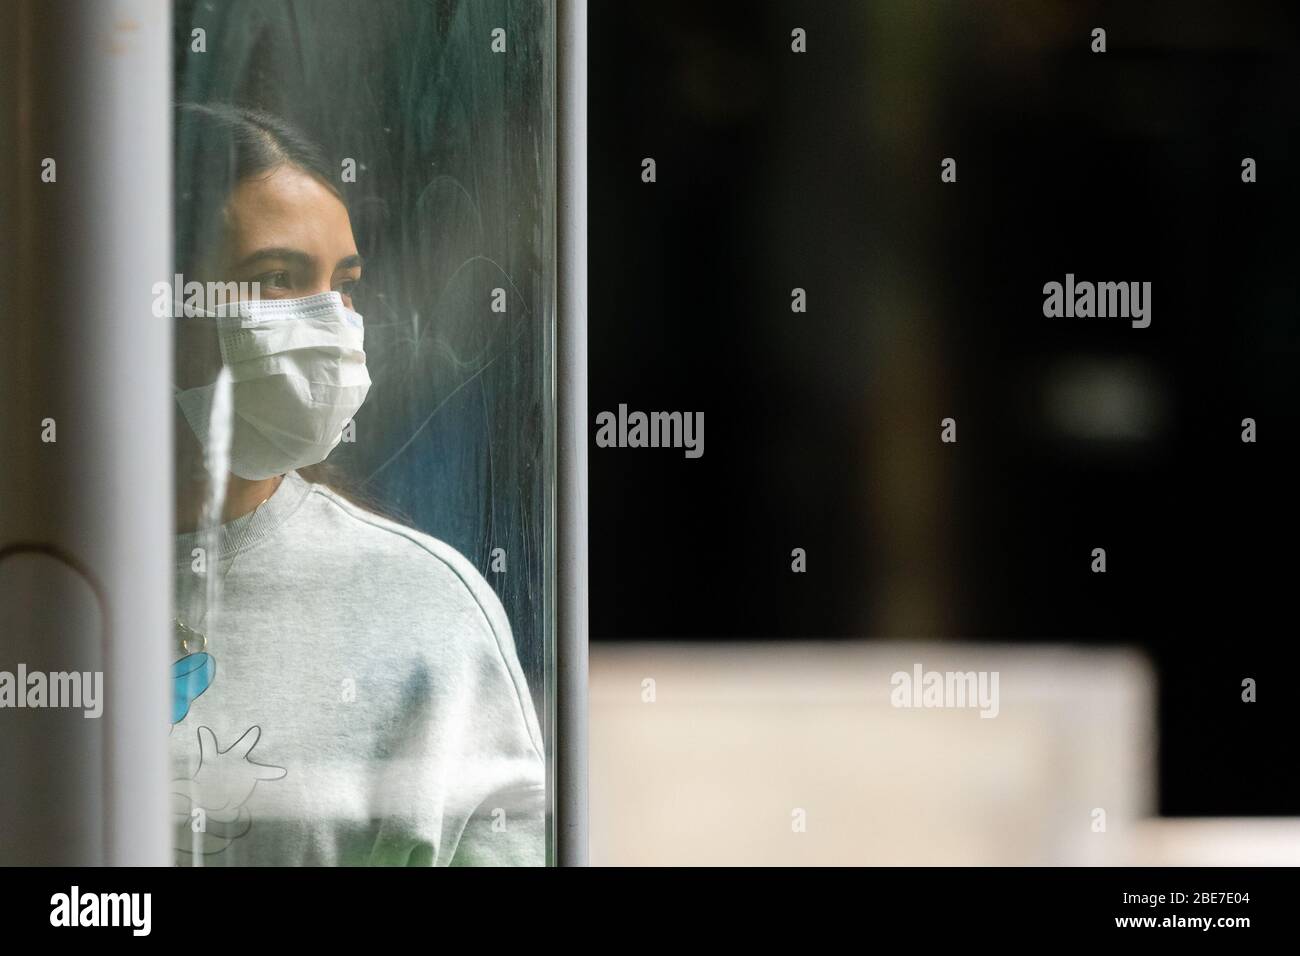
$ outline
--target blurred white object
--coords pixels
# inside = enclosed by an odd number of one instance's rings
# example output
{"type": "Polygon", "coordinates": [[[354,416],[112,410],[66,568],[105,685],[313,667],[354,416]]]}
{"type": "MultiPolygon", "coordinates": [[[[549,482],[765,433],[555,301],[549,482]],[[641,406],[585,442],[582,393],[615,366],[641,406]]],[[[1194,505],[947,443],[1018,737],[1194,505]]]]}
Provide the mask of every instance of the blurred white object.
{"type": "Polygon", "coordinates": [[[1152,671],[1138,651],[921,642],[775,643],[593,645],[591,651],[590,730],[591,862],[596,865],[1088,865],[1137,863],[1143,845],[1136,824],[1155,811],[1155,697],[1152,671]],[[927,672],[999,673],[997,717],[981,719],[980,708],[902,708],[891,705],[891,676],[920,666],[927,672]]]}
{"type": "Polygon", "coordinates": [[[1300,866],[1300,820],[1293,818],[1161,818],[1144,821],[1139,827],[1135,861],[1145,866],[1300,866]]]}

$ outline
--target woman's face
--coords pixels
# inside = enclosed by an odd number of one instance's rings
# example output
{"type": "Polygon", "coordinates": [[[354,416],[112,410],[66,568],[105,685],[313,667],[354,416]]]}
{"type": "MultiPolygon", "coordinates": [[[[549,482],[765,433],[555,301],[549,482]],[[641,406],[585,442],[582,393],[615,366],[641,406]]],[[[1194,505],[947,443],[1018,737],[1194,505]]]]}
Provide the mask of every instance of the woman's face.
{"type": "MultiPolygon", "coordinates": [[[[226,203],[224,241],[200,281],[259,283],[261,299],[292,299],[332,291],[339,292],[347,308],[353,308],[352,293],[363,272],[348,214],[340,199],[312,175],[292,165],[283,165],[268,173],[242,180],[226,203]]],[[[177,328],[177,382],[183,388],[213,382],[220,367],[220,353],[211,319],[180,319],[177,328]]]]}
{"type": "Polygon", "coordinates": [[[264,176],[243,180],[235,189],[227,205],[227,237],[220,266],[223,281],[258,282],[262,299],[298,298],[330,291],[339,292],[348,308],[352,308],[352,292],[363,271],[346,209],[337,196],[310,174],[287,164],[264,176]]]}

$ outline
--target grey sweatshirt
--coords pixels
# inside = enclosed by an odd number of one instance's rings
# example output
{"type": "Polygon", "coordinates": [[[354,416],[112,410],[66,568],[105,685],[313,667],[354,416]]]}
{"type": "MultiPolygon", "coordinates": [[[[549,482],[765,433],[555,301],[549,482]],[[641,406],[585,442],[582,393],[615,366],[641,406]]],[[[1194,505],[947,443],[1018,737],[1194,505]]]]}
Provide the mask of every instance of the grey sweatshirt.
{"type": "Polygon", "coordinates": [[[189,534],[177,538],[177,614],[183,622],[206,635],[175,651],[171,740],[176,861],[180,865],[455,865],[544,863],[545,798],[543,745],[538,723],[503,609],[491,588],[464,557],[440,541],[362,510],[336,494],[291,472],[272,496],[253,513],[221,527],[206,552],[203,535],[189,534]],[[200,560],[221,583],[221,598],[207,609],[200,560]]]}

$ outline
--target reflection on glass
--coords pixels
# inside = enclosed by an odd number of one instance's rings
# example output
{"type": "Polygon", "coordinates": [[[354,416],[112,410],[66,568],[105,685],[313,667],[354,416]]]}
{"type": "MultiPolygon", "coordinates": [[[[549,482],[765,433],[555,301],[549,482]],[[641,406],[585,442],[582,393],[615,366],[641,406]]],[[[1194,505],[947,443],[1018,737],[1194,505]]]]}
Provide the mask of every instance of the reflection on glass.
{"type": "Polygon", "coordinates": [[[164,293],[176,331],[176,638],[170,739],[176,862],[181,865],[283,864],[400,865],[542,864],[547,856],[547,745],[542,732],[550,635],[550,222],[549,9],[536,6],[384,3],[362,24],[353,3],[302,4],[177,4],[176,275],[164,293]],[[370,53],[366,70],[334,70],[370,53]]]}

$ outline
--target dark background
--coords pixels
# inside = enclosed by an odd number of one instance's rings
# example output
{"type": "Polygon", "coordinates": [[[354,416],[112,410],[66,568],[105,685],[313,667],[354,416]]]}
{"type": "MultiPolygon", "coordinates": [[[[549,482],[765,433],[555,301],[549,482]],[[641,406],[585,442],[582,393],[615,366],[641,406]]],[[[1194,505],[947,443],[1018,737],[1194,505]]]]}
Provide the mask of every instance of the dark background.
{"type": "Polygon", "coordinates": [[[589,47],[590,411],[629,409],[705,412],[705,456],[691,461],[675,450],[590,449],[592,639],[942,638],[1141,645],[1159,672],[1162,814],[1300,814],[1300,777],[1295,769],[1294,468],[1298,434],[1296,264],[1296,31],[1286,4],[591,3],[589,47]],[[1152,324],[1044,318],[1042,286],[1070,272],[1079,280],[1152,282],[1152,324]],[[1062,423],[1060,409],[1112,423],[1091,437],[1062,423]],[[939,443],[939,419],[958,420],[958,444],[939,443]],[[1242,678],[1258,680],[1258,704],[1240,703],[1242,678]],[[791,548],[807,549],[808,573],[790,573],[791,548]],[[958,183],[940,183],[940,160],[957,159],[958,183]],[[1108,53],[1090,53],[1091,29],[1106,28],[1108,53]],[[790,52],[790,29],[807,30],[808,53],[790,52]],[[1089,571],[1093,547],[1107,549],[1107,574],[1089,571]],[[807,290],[808,312],[790,312],[791,288],[807,290]],[[1242,418],[1257,419],[1258,443],[1240,441],[1242,418]],[[1244,156],[1258,161],[1258,183],[1241,183],[1244,156]],[[658,182],[641,182],[642,158],[656,159],[658,182]]]}

